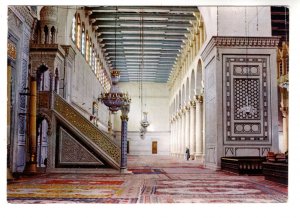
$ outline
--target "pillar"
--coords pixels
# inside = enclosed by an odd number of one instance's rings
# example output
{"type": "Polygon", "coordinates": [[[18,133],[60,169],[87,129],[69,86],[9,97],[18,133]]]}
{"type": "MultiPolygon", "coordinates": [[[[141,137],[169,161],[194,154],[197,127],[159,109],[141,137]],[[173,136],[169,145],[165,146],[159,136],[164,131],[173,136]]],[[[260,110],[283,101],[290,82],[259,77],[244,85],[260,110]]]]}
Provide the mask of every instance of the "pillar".
{"type": "Polygon", "coordinates": [[[194,154],[195,156],[195,149],[196,151],[195,144],[195,101],[191,101],[190,104],[190,129],[189,127],[190,131],[189,133],[190,137],[190,151],[191,159],[194,159],[195,158],[194,154]]]}
{"type": "Polygon", "coordinates": [[[23,172],[28,173],[36,173],[37,171],[37,140],[36,142],[37,136],[36,120],[37,106],[37,82],[35,77],[31,77],[30,86],[30,91],[29,118],[29,127],[30,125],[29,132],[29,160],[26,165],[25,171],[23,172]]]}
{"type": "Polygon", "coordinates": [[[179,112],[178,117],[178,129],[177,134],[178,132],[178,137],[177,152],[177,156],[180,157],[181,152],[180,148],[181,150],[181,146],[182,140],[181,142],[182,134],[181,130],[182,122],[182,114],[183,113],[179,112]]]}
{"type": "Polygon", "coordinates": [[[180,118],[178,112],[176,115],[176,134],[175,136],[176,140],[175,155],[176,156],[177,156],[179,152],[179,148],[180,140],[179,142],[180,138],[180,130],[179,132],[180,128],[179,130],[180,126],[180,118]]]}
{"type": "Polygon", "coordinates": [[[184,156],[185,148],[185,116],[186,116],[185,112],[186,112],[184,108],[182,110],[181,125],[181,138],[180,151],[180,155],[181,157],[184,156]]]}
{"type": "Polygon", "coordinates": [[[199,160],[199,159],[201,160],[203,156],[203,104],[202,106],[203,101],[203,97],[201,96],[196,96],[195,102],[196,108],[196,120],[195,118],[196,124],[196,129],[195,127],[196,135],[196,146],[195,159],[199,160]]]}
{"type": "Polygon", "coordinates": [[[122,114],[120,117],[122,122],[121,123],[121,156],[120,171],[121,173],[125,173],[129,172],[127,170],[127,127],[129,108],[130,104],[126,104],[121,107],[121,110],[122,114]]]}
{"type": "Polygon", "coordinates": [[[185,139],[184,148],[184,152],[185,154],[186,147],[190,148],[190,134],[189,136],[190,130],[190,106],[188,105],[184,108],[186,109],[185,122],[185,139]]]}

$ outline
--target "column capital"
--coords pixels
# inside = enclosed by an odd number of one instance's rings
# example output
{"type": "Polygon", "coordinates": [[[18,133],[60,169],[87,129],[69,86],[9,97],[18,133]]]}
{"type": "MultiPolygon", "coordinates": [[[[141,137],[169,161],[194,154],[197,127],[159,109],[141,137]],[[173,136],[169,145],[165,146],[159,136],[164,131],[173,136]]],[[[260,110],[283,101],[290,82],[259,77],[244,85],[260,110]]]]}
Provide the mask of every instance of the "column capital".
{"type": "Polygon", "coordinates": [[[128,121],[128,115],[121,115],[120,117],[122,121],[128,121]]]}
{"type": "Polygon", "coordinates": [[[184,108],[185,108],[185,111],[188,112],[190,111],[190,107],[189,103],[187,103],[184,108]]]}
{"type": "Polygon", "coordinates": [[[201,103],[203,103],[203,95],[195,95],[195,101],[201,103]]]}
{"type": "Polygon", "coordinates": [[[189,103],[191,108],[193,108],[197,105],[196,104],[195,100],[191,100],[189,103]]]}

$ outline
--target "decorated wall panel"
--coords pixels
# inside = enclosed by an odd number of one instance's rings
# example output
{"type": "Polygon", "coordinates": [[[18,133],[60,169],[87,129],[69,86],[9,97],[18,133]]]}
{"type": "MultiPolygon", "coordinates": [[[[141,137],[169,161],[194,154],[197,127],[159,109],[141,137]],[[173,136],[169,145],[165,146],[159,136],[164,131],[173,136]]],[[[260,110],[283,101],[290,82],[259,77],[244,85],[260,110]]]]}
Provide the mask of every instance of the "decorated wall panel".
{"type": "Polygon", "coordinates": [[[252,55],[223,55],[223,111],[224,144],[271,144],[271,127],[270,104],[270,79],[269,56],[259,55],[250,56],[252,55]]]}

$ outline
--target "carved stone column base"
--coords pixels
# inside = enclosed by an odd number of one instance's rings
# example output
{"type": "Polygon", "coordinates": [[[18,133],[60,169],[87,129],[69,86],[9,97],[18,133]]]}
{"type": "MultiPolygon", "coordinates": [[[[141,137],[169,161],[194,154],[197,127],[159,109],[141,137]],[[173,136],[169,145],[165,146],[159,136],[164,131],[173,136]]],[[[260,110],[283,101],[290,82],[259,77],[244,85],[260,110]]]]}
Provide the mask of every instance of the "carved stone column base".
{"type": "Polygon", "coordinates": [[[128,171],[128,169],[126,168],[121,168],[120,171],[121,174],[132,174],[132,171],[128,171]]]}

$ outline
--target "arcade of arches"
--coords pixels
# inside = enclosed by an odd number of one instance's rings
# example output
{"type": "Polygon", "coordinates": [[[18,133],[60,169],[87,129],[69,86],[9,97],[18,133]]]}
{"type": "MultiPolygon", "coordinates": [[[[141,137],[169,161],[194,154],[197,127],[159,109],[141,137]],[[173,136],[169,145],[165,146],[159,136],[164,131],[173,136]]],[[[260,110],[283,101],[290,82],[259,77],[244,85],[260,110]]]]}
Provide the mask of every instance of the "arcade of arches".
{"type": "MultiPolygon", "coordinates": [[[[93,180],[98,174],[101,182],[112,186],[120,183],[104,176],[110,174],[124,178],[130,187],[142,187],[143,198],[136,197],[142,202],[222,202],[194,190],[191,198],[184,195],[177,198],[174,189],[165,192],[166,198],[160,198],[147,189],[155,183],[166,187],[172,184],[163,179],[176,177],[177,184],[184,183],[177,191],[191,183],[179,175],[185,173],[196,183],[203,180],[202,173],[206,173],[221,186],[222,180],[233,181],[241,184],[231,188],[233,193],[244,192],[243,200],[235,195],[234,199],[227,193],[224,202],[254,202],[258,198],[262,202],[285,202],[287,198],[288,122],[289,49],[288,32],[289,13],[286,7],[259,6],[255,7],[145,7],[141,9],[136,6],[129,7],[45,6],[8,6],[7,65],[7,154],[8,200],[12,202],[44,202],[63,201],[59,197],[47,198],[46,193],[35,193],[36,199],[30,199],[25,190],[14,192],[22,182],[20,178],[42,184],[42,177],[49,182],[60,183],[74,177],[83,183],[85,173],[93,173],[93,180]],[[130,104],[121,106],[117,112],[111,111],[103,102],[104,93],[115,92],[115,68],[120,71],[119,89],[130,97],[130,104]],[[138,174],[150,175],[147,182],[139,183],[132,177],[138,174]],[[247,174],[256,174],[250,179],[253,183],[246,184],[247,174]],[[237,189],[249,185],[249,193],[237,189]],[[258,183],[263,184],[265,189],[258,189],[258,183]],[[278,174],[278,178],[271,173],[275,170],[278,174]],[[261,199],[252,193],[260,193],[261,199]],[[274,197],[268,190],[273,189],[274,197]],[[240,19],[232,19],[232,14],[240,19]],[[137,28],[144,24],[143,30],[137,28]],[[142,59],[141,65],[135,63],[142,59]],[[187,161],[187,150],[190,157],[187,161]]],[[[102,193],[102,197],[88,197],[90,202],[131,203],[139,201],[128,198],[111,198],[102,193]]],[[[72,199],[65,194],[64,200],[72,199]]],[[[74,197],[72,201],[83,201],[74,197]]]]}

